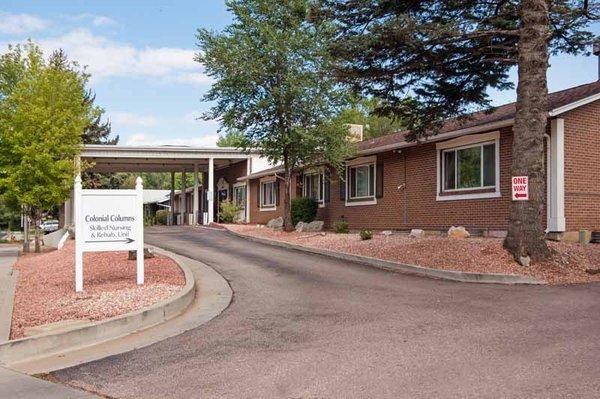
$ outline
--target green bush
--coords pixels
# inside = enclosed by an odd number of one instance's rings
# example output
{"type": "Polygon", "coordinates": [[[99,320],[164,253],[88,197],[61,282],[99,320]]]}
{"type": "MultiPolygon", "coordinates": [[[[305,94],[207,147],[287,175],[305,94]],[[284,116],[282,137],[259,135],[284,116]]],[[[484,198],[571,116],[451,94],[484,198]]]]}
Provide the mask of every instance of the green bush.
{"type": "Polygon", "coordinates": [[[334,227],[334,231],[339,234],[346,234],[350,231],[349,230],[348,222],[347,222],[343,220],[338,220],[340,221],[336,221],[333,226],[334,227]]]}
{"type": "Polygon", "coordinates": [[[291,207],[292,221],[294,226],[296,226],[298,222],[302,222],[309,223],[315,220],[317,213],[318,203],[314,199],[310,198],[301,197],[297,197],[291,200],[291,207]]]}
{"type": "Polygon", "coordinates": [[[156,212],[155,219],[156,224],[163,225],[167,225],[167,223],[169,215],[169,211],[165,209],[161,209],[156,212]]]}
{"type": "Polygon", "coordinates": [[[362,229],[359,233],[361,240],[368,240],[372,239],[373,235],[373,232],[370,230],[362,229]]]}
{"type": "Polygon", "coordinates": [[[239,207],[230,200],[227,200],[220,202],[220,209],[219,218],[220,222],[225,223],[231,223],[235,222],[237,215],[241,208],[239,207]]]}

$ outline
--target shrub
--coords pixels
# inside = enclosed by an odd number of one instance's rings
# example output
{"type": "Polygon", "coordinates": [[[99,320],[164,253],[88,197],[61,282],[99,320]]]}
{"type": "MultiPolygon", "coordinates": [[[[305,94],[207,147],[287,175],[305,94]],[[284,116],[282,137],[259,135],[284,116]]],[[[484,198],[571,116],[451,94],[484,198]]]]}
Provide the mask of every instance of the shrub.
{"type": "Polygon", "coordinates": [[[230,200],[226,200],[221,202],[220,203],[220,207],[219,220],[223,223],[231,223],[235,222],[237,215],[241,208],[239,207],[230,200]]]}
{"type": "Polygon", "coordinates": [[[165,209],[161,209],[156,212],[155,219],[156,224],[162,225],[166,225],[167,223],[168,218],[169,214],[169,211],[165,209]]]}
{"type": "Polygon", "coordinates": [[[291,208],[292,220],[294,227],[299,222],[309,223],[315,220],[317,212],[318,204],[314,199],[310,198],[301,197],[297,197],[291,200],[291,208]]]}
{"type": "Polygon", "coordinates": [[[359,233],[361,240],[368,240],[372,239],[373,235],[373,232],[370,230],[362,229],[359,233]]]}
{"type": "Polygon", "coordinates": [[[341,221],[336,221],[333,226],[334,227],[334,231],[339,234],[346,234],[350,231],[349,230],[348,222],[347,222],[343,220],[339,220],[341,221]]]}

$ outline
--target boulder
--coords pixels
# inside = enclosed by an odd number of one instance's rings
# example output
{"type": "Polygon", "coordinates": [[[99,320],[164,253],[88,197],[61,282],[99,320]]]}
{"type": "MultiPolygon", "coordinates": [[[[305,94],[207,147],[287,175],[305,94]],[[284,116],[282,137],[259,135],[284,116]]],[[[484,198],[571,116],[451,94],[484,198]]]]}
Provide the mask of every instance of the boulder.
{"type": "Polygon", "coordinates": [[[393,231],[389,230],[385,230],[380,233],[385,236],[389,236],[393,235],[393,231]]]}
{"type": "Polygon", "coordinates": [[[310,232],[317,232],[322,231],[324,226],[324,222],[322,221],[314,221],[312,222],[311,222],[306,225],[306,229],[303,231],[310,232]]]}
{"type": "Polygon", "coordinates": [[[522,256],[520,257],[519,258],[519,262],[522,266],[527,267],[531,266],[530,265],[531,260],[529,256],[522,256]]]}
{"type": "Polygon", "coordinates": [[[301,221],[297,223],[295,227],[296,232],[302,232],[306,231],[306,229],[308,225],[307,223],[301,221]]]}
{"type": "Polygon", "coordinates": [[[420,229],[412,229],[409,234],[409,237],[412,238],[421,238],[425,236],[425,234],[424,230],[420,229]]]}
{"type": "Polygon", "coordinates": [[[450,238],[454,238],[461,239],[468,238],[470,237],[470,233],[462,226],[457,227],[453,226],[448,230],[448,237],[450,238]]]}
{"type": "Polygon", "coordinates": [[[271,219],[267,224],[267,227],[277,230],[281,230],[283,227],[284,221],[282,217],[278,217],[278,218],[271,219]]]}

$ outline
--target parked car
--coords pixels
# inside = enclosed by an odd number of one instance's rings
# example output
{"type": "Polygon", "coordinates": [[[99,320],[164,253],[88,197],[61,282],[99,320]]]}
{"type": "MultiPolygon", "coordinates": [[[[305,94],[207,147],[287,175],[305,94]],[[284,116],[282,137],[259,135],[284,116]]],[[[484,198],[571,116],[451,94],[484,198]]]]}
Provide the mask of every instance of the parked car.
{"type": "Polygon", "coordinates": [[[58,220],[45,220],[40,226],[40,228],[46,233],[52,232],[58,230],[59,228],[59,224],[58,220]]]}

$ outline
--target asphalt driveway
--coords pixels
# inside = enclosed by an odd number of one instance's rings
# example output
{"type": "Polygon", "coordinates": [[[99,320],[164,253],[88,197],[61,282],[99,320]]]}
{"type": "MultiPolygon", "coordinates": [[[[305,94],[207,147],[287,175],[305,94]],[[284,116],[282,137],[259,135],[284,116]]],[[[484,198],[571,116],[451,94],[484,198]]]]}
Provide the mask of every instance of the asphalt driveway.
{"type": "Polygon", "coordinates": [[[233,303],[223,314],[202,327],[146,348],[56,373],[59,380],[118,398],[292,398],[545,397],[600,397],[600,284],[564,287],[479,285],[447,282],[403,275],[250,242],[219,231],[181,227],[148,228],[147,242],[205,262],[222,274],[230,283],[234,291],[233,303]]]}

